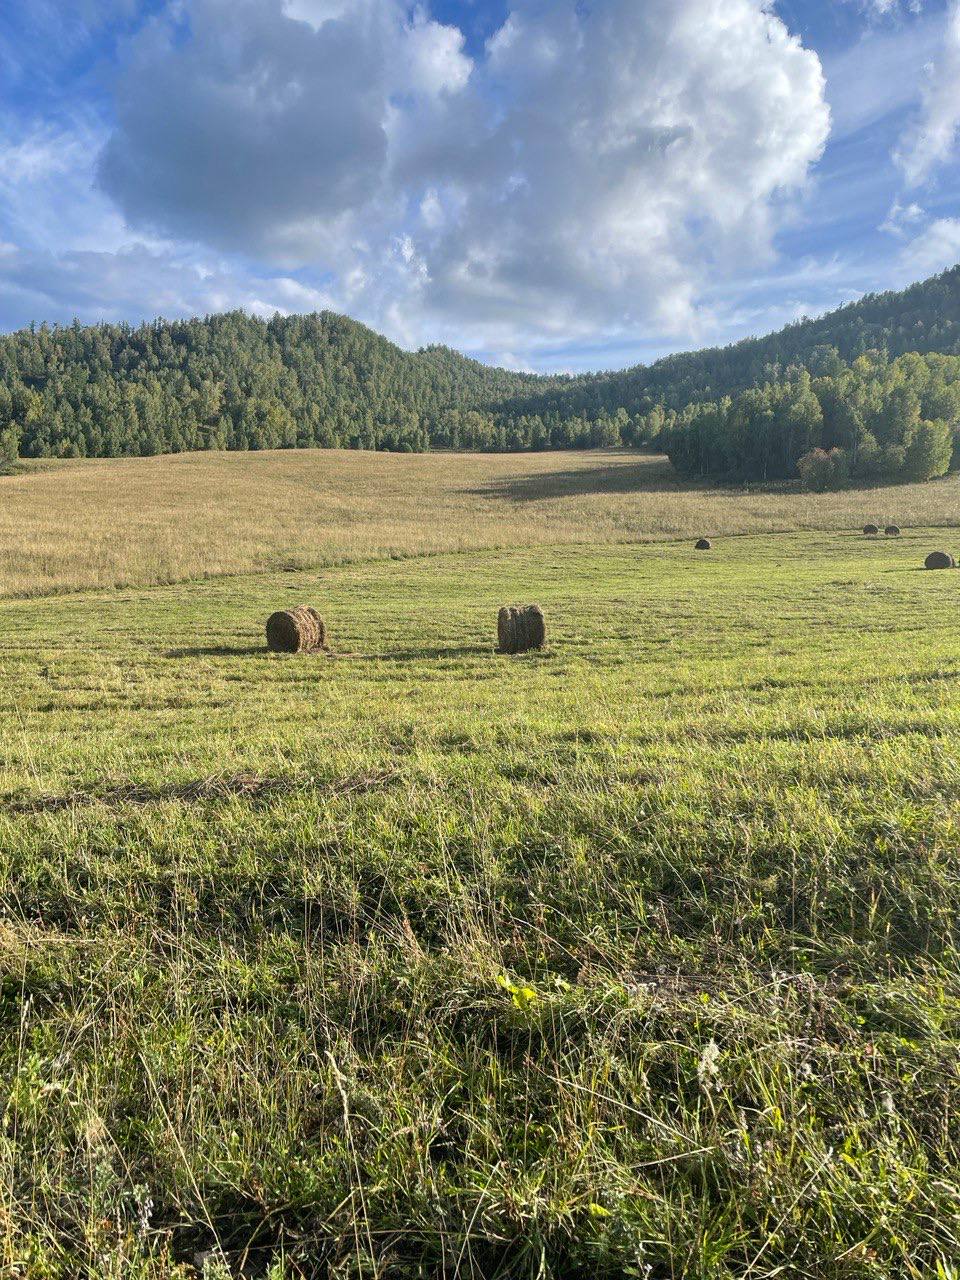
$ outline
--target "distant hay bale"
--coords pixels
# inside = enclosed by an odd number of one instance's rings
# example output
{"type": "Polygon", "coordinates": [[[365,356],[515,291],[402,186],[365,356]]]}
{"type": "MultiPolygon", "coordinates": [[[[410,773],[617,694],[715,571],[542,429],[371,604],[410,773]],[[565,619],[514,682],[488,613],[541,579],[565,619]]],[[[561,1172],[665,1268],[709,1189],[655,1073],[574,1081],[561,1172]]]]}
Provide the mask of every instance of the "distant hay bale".
{"type": "Polygon", "coordinates": [[[326,626],[318,611],[312,607],[301,606],[294,609],[276,612],[268,620],[266,626],[267,644],[271,651],[281,653],[299,653],[323,651],[327,648],[326,626]]]}
{"type": "Polygon", "coordinates": [[[888,525],[884,531],[887,536],[896,537],[901,536],[901,530],[899,526],[895,525],[888,525]]]}
{"type": "Polygon", "coordinates": [[[498,620],[498,633],[499,651],[504,654],[516,654],[545,648],[546,639],[546,623],[542,608],[538,605],[506,606],[500,609],[498,620]]]}
{"type": "Polygon", "coordinates": [[[863,528],[863,533],[867,536],[874,536],[878,535],[880,531],[878,526],[874,524],[866,524],[863,528]]]}
{"type": "Polygon", "coordinates": [[[695,545],[695,549],[699,551],[707,551],[712,549],[712,542],[707,538],[700,538],[695,545]]]}
{"type": "Polygon", "coordinates": [[[951,569],[956,567],[954,558],[950,554],[943,551],[936,551],[929,554],[925,561],[925,567],[932,570],[939,569],[951,569]]]}

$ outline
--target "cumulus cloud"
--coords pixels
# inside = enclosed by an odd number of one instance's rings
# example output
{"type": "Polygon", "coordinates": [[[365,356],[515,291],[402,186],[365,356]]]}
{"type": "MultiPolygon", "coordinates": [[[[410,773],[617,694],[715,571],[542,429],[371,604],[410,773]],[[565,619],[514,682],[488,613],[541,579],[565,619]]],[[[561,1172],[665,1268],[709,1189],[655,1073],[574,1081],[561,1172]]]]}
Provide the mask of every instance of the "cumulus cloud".
{"type": "Polygon", "coordinates": [[[11,121],[0,120],[0,239],[10,240],[25,248],[49,246],[84,248],[120,246],[127,237],[123,221],[109,200],[95,188],[90,160],[104,143],[104,132],[96,119],[79,111],[69,127],[42,121],[18,127],[11,121]]]}
{"type": "Polygon", "coordinates": [[[941,47],[934,62],[928,68],[922,111],[903,136],[897,152],[897,159],[911,185],[916,186],[926,180],[938,166],[947,161],[953,152],[960,123],[960,0],[951,0],[941,47]]]}
{"type": "Polygon", "coordinates": [[[160,20],[139,35],[119,87],[116,107],[120,125],[101,156],[101,182],[131,223],[222,248],[282,259],[308,255],[337,233],[338,219],[371,201],[380,185],[387,154],[383,86],[386,52],[377,14],[325,21],[317,30],[283,15],[276,0],[198,0],[190,6],[188,30],[160,20]]]}
{"type": "Polygon", "coordinates": [[[308,311],[338,305],[328,291],[280,274],[256,272],[240,262],[225,259],[198,246],[184,245],[141,233],[132,234],[110,201],[95,185],[92,162],[106,137],[96,118],[78,111],[69,128],[39,121],[25,127],[0,119],[0,329],[17,328],[33,320],[66,321],[189,315],[241,307],[264,316],[279,311],[308,311]]]}
{"type": "Polygon", "coordinates": [[[445,93],[457,93],[466,87],[472,71],[472,61],[464,52],[465,38],[457,28],[429,20],[420,11],[403,33],[403,56],[400,63],[401,78],[397,85],[413,94],[439,95],[445,93]]]}
{"type": "Polygon", "coordinates": [[[155,21],[136,41],[116,98],[119,127],[100,157],[101,182],[132,224],[288,265],[323,259],[338,267],[351,252],[351,238],[361,234],[360,216],[389,204],[392,217],[401,194],[389,188],[390,125],[397,110],[409,119],[430,111],[430,102],[461,91],[472,69],[460,31],[427,19],[420,11],[410,16],[393,0],[302,0],[284,6],[277,0],[191,0],[188,27],[169,19],[155,21]]]}
{"type": "Polygon", "coordinates": [[[114,321],[119,317],[184,317],[240,309],[267,318],[277,313],[308,312],[336,307],[337,301],[327,291],[283,275],[260,277],[229,261],[210,259],[166,246],[134,242],[117,250],[71,249],[61,252],[23,248],[0,241],[0,329],[17,328],[38,317],[66,324],[76,317],[85,322],[114,321]]]}
{"type": "Polygon", "coordinates": [[[138,36],[117,97],[117,128],[101,156],[101,182],[133,226],[228,251],[264,257],[287,270],[304,266],[333,273],[337,293],[362,315],[411,340],[445,330],[511,348],[518,335],[602,332],[653,321],[673,333],[692,329],[702,281],[771,257],[771,240],[786,201],[800,191],[827,138],[829,120],[820,65],[762,0],[515,0],[508,19],[475,62],[466,54],[462,33],[394,0],[186,0],[187,24],[160,19],[138,36]]]}
{"type": "Polygon", "coordinates": [[[424,303],[441,311],[465,310],[481,323],[523,312],[523,323],[564,331],[653,320],[674,332],[690,326],[697,285],[721,260],[729,270],[768,256],[777,197],[801,187],[826,138],[828,123],[820,65],[773,16],[751,0],[609,0],[586,9],[576,4],[521,0],[490,44],[478,92],[496,105],[495,117],[471,128],[476,104],[462,100],[425,146],[421,138],[399,151],[398,170],[405,180],[434,182],[448,216],[431,228],[418,228],[413,240],[430,273],[424,303]]]}
{"type": "Polygon", "coordinates": [[[914,279],[929,276],[953,266],[960,260],[960,218],[942,218],[934,221],[904,248],[902,259],[905,278],[914,279]]]}

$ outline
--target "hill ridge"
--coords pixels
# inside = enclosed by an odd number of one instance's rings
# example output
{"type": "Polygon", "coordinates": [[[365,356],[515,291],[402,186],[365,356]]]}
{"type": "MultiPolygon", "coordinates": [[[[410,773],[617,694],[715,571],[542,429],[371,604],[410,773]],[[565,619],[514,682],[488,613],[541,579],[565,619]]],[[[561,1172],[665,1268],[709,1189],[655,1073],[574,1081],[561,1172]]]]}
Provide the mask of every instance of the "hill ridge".
{"type": "Polygon", "coordinates": [[[360,322],[331,311],[262,320],[237,311],[200,318],[127,324],[34,326],[0,337],[0,431],[11,423],[25,456],[129,456],[213,448],[348,447],[418,451],[434,447],[500,451],[642,443],[651,438],[649,415],[657,406],[677,410],[699,400],[715,399],[783,378],[793,367],[812,368],[829,354],[849,363],[871,349],[891,358],[910,352],[960,355],[960,266],[903,290],[873,294],[816,318],[798,321],[773,334],[745,339],[727,346],[676,354],[620,371],[577,375],[529,374],[488,366],[439,343],[408,352],[360,322]]]}

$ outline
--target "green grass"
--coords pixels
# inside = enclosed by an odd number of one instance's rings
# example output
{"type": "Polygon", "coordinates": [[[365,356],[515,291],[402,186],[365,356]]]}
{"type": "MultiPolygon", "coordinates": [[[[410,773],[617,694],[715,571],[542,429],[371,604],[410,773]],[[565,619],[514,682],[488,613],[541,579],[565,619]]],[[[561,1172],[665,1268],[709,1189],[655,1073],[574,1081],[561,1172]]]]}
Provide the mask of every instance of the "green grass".
{"type": "Polygon", "coordinates": [[[375,1277],[816,1277],[956,1277],[960,1263],[960,791],[960,574],[920,571],[924,554],[951,541],[943,530],[888,542],[824,533],[728,539],[706,556],[682,544],[483,552],[0,605],[0,846],[4,1118],[0,1139],[0,1275],[15,1277],[375,1277]],[[261,622],[274,607],[315,602],[331,627],[337,658],[278,658],[261,651],[261,622]],[[546,606],[552,634],[549,652],[510,660],[493,654],[497,606],[533,599],[546,606]]]}

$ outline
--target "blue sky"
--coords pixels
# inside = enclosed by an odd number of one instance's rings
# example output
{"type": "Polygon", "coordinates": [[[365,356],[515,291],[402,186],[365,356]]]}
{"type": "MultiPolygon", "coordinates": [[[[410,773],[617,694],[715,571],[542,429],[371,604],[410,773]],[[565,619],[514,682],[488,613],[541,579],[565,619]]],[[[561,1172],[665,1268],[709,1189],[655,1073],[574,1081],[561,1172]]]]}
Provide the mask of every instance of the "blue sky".
{"type": "Polygon", "coordinates": [[[430,0],[32,0],[0,8],[0,329],[43,321],[143,320],[243,307],[257,314],[332,308],[356,316],[409,348],[441,340],[495,363],[542,370],[618,367],[771,329],[878,289],[900,287],[960,260],[960,0],[430,0]]]}

